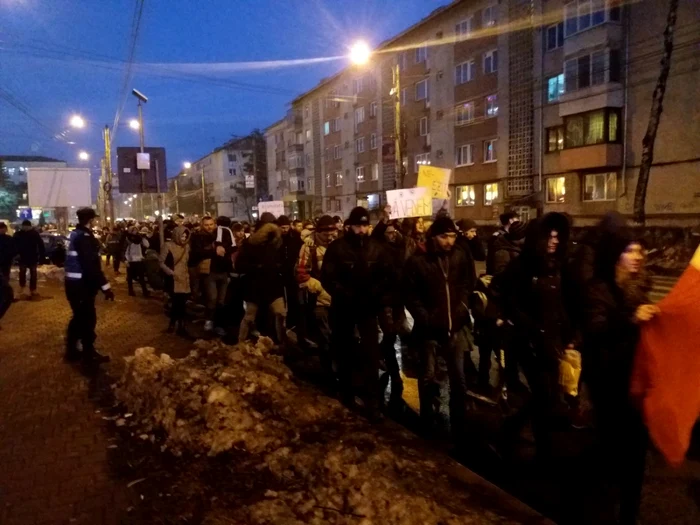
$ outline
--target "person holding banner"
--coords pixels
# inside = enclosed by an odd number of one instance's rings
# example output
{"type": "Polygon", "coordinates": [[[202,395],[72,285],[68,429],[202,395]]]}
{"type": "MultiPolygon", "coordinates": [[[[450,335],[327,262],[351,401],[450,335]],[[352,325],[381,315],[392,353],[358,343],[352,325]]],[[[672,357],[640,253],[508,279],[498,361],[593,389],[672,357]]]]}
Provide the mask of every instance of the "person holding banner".
{"type": "Polygon", "coordinates": [[[331,243],[325,253],[320,282],[332,298],[331,309],[332,341],[338,360],[338,373],[342,400],[346,405],[354,406],[355,392],[353,385],[353,371],[357,370],[358,382],[361,386],[358,393],[363,400],[366,414],[371,421],[379,417],[380,394],[378,375],[379,364],[378,317],[383,308],[391,305],[391,297],[393,273],[391,263],[381,244],[368,236],[369,214],[365,208],[357,207],[351,211],[348,221],[349,229],[344,236],[331,243]],[[360,336],[360,343],[356,345],[355,332],[356,327],[360,336]]]}

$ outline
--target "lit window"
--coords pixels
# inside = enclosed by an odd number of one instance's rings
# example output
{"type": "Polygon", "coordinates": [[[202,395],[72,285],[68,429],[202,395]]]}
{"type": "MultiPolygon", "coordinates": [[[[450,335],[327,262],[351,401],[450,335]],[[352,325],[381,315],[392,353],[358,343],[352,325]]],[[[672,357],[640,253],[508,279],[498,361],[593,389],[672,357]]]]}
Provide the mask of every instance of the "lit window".
{"type": "Polygon", "coordinates": [[[603,173],[601,174],[589,174],[585,176],[584,183],[584,190],[583,201],[607,201],[616,199],[617,183],[617,173],[603,173]]]}
{"type": "Polygon", "coordinates": [[[364,166],[358,166],[360,167],[356,167],[355,172],[356,170],[356,179],[358,183],[360,183],[364,182],[365,178],[365,170],[364,166]]]}
{"type": "Polygon", "coordinates": [[[373,163],[372,166],[372,179],[373,181],[377,181],[379,178],[379,164],[377,163],[373,163]]]}
{"type": "Polygon", "coordinates": [[[485,74],[493,73],[497,72],[498,66],[498,50],[492,50],[483,54],[483,69],[485,74]]]}
{"type": "Polygon", "coordinates": [[[373,132],[370,136],[370,149],[373,149],[371,150],[377,149],[378,145],[377,144],[377,135],[374,133],[373,132]]]}
{"type": "Polygon", "coordinates": [[[324,121],[324,135],[326,135],[330,134],[330,121],[326,121],[325,123],[324,121]]]}
{"type": "Polygon", "coordinates": [[[473,144],[466,144],[458,147],[456,151],[456,157],[455,162],[456,166],[462,166],[471,165],[474,163],[473,156],[473,144]]]}
{"type": "Polygon", "coordinates": [[[497,139],[492,139],[490,140],[484,141],[484,163],[493,162],[497,161],[497,152],[496,148],[497,144],[497,139]]]}
{"type": "Polygon", "coordinates": [[[428,135],[429,131],[428,122],[428,118],[426,117],[421,117],[419,121],[419,134],[420,136],[424,136],[428,135]]]}
{"type": "Polygon", "coordinates": [[[463,186],[456,186],[456,207],[475,206],[475,187],[472,185],[467,185],[463,186]]]}
{"type": "Polygon", "coordinates": [[[591,145],[609,142],[610,143],[619,142],[619,109],[615,108],[609,108],[565,117],[565,148],[571,148],[591,145]]]}
{"type": "Polygon", "coordinates": [[[343,184],[343,175],[341,171],[337,171],[336,173],[335,171],[335,185],[338,186],[342,186],[343,184]]]}
{"type": "Polygon", "coordinates": [[[497,21],[497,5],[493,5],[487,7],[483,9],[482,14],[482,24],[484,27],[488,27],[496,25],[497,21]]]}
{"type": "Polygon", "coordinates": [[[423,79],[425,80],[420,81],[415,84],[415,100],[418,101],[423,100],[428,98],[428,84],[427,79],[423,79]]]}
{"type": "Polygon", "coordinates": [[[305,133],[306,137],[306,140],[309,141],[311,140],[311,130],[309,129],[307,129],[305,133]]]}
{"type": "Polygon", "coordinates": [[[336,159],[336,160],[341,158],[341,149],[340,145],[335,145],[333,148],[333,158],[336,159]]]}
{"type": "Polygon", "coordinates": [[[331,187],[331,174],[326,174],[326,187],[331,187]]]}
{"type": "Polygon", "coordinates": [[[498,183],[491,183],[489,184],[484,184],[484,205],[489,206],[499,201],[499,187],[498,183]]]}
{"type": "Polygon", "coordinates": [[[470,123],[474,120],[474,102],[468,102],[456,107],[456,125],[458,126],[470,123]]]}
{"type": "Polygon", "coordinates": [[[551,203],[564,203],[565,201],[566,188],[565,187],[565,177],[556,177],[552,178],[548,178],[546,188],[546,202],[551,203]]]}
{"type": "Polygon", "coordinates": [[[474,79],[475,75],[475,60],[469,60],[469,61],[459,64],[455,68],[455,84],[458,85],[463,84],[470,81],[474,79]]]}
{"type": "Polygon", "coordinates": [[[561,74],[551,77],[547,81],[547,102],[553,102],[558,101],[560,97],[564,94],[564,75],[562,72],[561,74]]]}
{"type": "Polygon", "coordinates": [[[546,130],[547,134],[547,152],[553,152],[561,150],[564,148],[564,126],[557,126],[555,127],[549,128],[546,130]]]}
{"type": "Polygon", "coordinates": [[[418,63],[425,62],[427,58],[427,46],[424,45],[415,49],[415,63],[418,63]]]}
{"type": "Polygon", "coordinates": [[[470,37],[472,30],[473,22],[473,18],[471,15],[470,17],[462,21],[455,26],[455,32],[457,37],[461,37],[465,39],[470,37]]]}
{"type": "Polygon", "coordinates": [[[563,46],[564,38],[564,26],[563,22],[559,23],[548,27],[546,33],[546,51],[554,50],[563,46]]]}
{"type": "Polygon", "coordinates": [[[486,117],[493,117],[497,116],[498,112],[498,98],[496,94],[486,97],[486,117]]]}
{"type": "Polygon", "coordinates": [[[359,137],[361,138],[356,139],[356,151],[357,153],[361,153],[365,151],[365,142],[364,137],[359,137]]]}

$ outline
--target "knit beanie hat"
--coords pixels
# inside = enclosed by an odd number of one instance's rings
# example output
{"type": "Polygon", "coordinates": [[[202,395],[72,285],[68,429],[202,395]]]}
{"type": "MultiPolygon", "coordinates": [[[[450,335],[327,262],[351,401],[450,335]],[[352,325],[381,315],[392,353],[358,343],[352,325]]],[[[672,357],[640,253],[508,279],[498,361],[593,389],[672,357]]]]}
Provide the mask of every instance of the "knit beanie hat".
{"type": "Polygon", "coordinates": [[[291,222],[289,218],[285,215],[282,215],[277,218],[276,222],[278,226],[290,226],[291,222]]]}
{"type": "Polygon", "coordinates": [[[428,236],[436,236],[441,235],[447,233],[457,233],[457,228],[452,219],[446,216],[441,216],[436,219],[431,226],[428,231],[428,236]]]}
{"type": "Polygon", "coordinates": [[[328,215],[323,215],[318,219],[317,226],[317,231],[330,231],[336,229],[336,224],[332,217],[328,215]]]}
{"type": "Polygon", "coordinates": [[[471,229],[476,228],[477,228],[477,224],[476,223],[473,219],[469,218],[464,218],[459,220],[456,224],[460,231],[465,232],[471,229]]]}
{"type": "Polygon", "coordinates": [[[349,225],[369,225],[370,221],[368,212],[365,208],[357,206],[353,209],[350,214],[347,223],[349,225]]]}
{"type": "Polygon", "coordinates": [[[516,221],[509,226],[507,235],[510,240],[515,241],[522,240],[526,235],[528,224],[526,221],[516,221]]]}

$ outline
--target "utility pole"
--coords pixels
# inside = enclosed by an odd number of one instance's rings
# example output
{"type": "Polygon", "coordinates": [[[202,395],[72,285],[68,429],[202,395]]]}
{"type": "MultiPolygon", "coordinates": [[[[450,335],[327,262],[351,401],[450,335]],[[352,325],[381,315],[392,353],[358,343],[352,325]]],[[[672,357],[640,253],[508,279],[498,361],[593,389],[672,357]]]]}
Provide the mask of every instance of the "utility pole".
{"type": "Polygon", "coordinates": [[[401,98],[400,75],[400,64],[397,60],[397,64],[392,68],[393,78],[392,94],[394,95],[395,119],[395,183],[397,188],[403,188],[404,181],[403,172],[403,164],[401,144],[402,137],[401,136],[402,131],[401,118],[401,98]]]}
{"type": "Polygon", "coordinates": [[[202,166],[201,171],[202,196],[203,215],[204,217],[207,213],[206,208],[206,197],[205,182],[204,169],[202,166]]]}
{"type": "Polygon", "coordinates": [[[105,207],[109,209],[109,217],[113,225],[116,219],[115,215],[112,191],[113,182],[111,162],[111,142],[109,126],[105,125],[103,134],[105,150],[104,164],[105,176],[105,181],[103,185],[104,194],[106,198],[106,202],[105,207]]]}
{"type": "Polygon", "coordinates": [[[174,180],[175,199],[176,201],[176,213],[178,214],[180,213],[178,187],[178,177],[176,176],[174,180]]]}

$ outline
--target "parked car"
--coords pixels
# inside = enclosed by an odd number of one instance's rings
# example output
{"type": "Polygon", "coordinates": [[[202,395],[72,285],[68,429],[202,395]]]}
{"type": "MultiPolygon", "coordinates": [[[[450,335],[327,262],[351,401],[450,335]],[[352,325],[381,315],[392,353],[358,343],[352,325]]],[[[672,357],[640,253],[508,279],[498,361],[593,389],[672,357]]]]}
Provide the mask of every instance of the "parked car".
{"type": "Polygon", "coordinates": [[[65,262],[68,241],[67,237],[57,232],[43,232],[40,235],[44,244],[45,250],[45,257],[47,261],[62,268],[65,262]]]}

